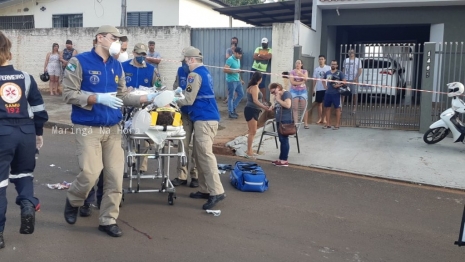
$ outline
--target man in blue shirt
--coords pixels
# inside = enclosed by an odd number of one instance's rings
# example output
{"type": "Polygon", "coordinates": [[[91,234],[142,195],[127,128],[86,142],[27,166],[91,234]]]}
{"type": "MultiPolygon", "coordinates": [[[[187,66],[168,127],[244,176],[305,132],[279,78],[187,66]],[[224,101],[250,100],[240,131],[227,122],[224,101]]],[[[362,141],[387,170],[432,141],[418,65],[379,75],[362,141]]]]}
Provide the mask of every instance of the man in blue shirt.
{"type": "Polygon", "coordinates": [[[340,125],[341,111],[341,96],[338,89],[345,84],[346,78],[344,74],[338,68],[338,64],[337,60],[332,60],[331,65],[331,70],[325,73],[324,79],[331,81],[323,81],[323,85],[326,90],[324,98],[324,104],[327,123],[323,128],[324,129],[331,128],[331,123],[330,119],[331,113],[331,105],[333,105],[336,111],[336,122],[333,128],[334,130],[338,130],[340,125]]]}
{"type": "Polygon", "coordinates": [[[226,78],[228,90],[228,104],[229,118],[236,119],[238,118],[238,114],[236,113],[236,109],[239,103],[244,96],[243,83],[239,74],[241,65],[240,64],[240,59],[242,56],[242,50],[240,47],[236,47],[234,51],[232,56],[227,59],[226,64],[223,71],[226,73],[226,78]],[[234,93],[237,93],[237,96],[234,100],[234,93]]]}
{"type": "Polygon", "coordinates": [[[201,52],[196,48],[190,48],[185,50],[184,55],[186,63],[189,67],[190,72],[187,78],[187,85],[184,93],[186,98],[178,100],[176,97],[174,100],[180,107],[189,106],[188,113],[194,127],[194,137],[193,142],[195,162],[197,166],[199,175],[199,191],[190,194],[190,198],[203,199],[209,199],[202,207],[205,210],[210,209],[226,197],[219,175],[218,170],[216,157],[213,153],[213,142],[216,135],[220,118],[219,110],[215,98],[212,77],[208,70],[203,64],[203,57],[201,52]]]}

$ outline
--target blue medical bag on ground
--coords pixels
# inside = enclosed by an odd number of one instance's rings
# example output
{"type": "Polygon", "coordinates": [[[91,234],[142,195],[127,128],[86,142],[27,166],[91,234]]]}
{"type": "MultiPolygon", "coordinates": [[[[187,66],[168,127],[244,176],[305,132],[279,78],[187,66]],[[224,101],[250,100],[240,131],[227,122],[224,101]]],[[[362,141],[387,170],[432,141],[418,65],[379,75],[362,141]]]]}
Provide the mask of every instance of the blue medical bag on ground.
{"type": "Polygon", "coordinates": [[[230,173],[230,181],[233,186],[238,189],[245,192],[265,192],[268,188],[268,181],[265,174],[263,170],[257,163],[251,162],[245,162],[237,161],[233,169],[230,173]]]}

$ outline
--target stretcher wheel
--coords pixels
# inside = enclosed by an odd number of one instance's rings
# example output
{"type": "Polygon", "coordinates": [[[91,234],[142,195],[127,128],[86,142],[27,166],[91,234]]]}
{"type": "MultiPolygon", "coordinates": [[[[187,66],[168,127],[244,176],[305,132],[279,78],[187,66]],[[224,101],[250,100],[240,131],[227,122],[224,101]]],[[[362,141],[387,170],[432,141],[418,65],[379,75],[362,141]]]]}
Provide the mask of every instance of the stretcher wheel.
{"type": "Polygon", "coordinates": [[[174,205],[174,199],[176,199],[176,195],[175,197],[174,193],[169,193],[168,198],[168,204],[170,205],[174,205]]]}
{"type": "Polygon", "coordinates": [[[187,167],[187,156],[182,156],[180,159],[181,162],[181,166],[185,167],[186,165],[187,167]]]}

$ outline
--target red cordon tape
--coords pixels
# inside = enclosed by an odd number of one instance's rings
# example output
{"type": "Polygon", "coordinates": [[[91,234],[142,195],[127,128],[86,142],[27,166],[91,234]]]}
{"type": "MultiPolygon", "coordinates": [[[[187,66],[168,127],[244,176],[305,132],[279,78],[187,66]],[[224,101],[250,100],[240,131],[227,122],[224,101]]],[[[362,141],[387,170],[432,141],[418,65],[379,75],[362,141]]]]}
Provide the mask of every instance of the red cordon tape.
{"type": "MultiPolygon", "coordinates": [[[[397,87],[385,85],[370,84],[355,82],[347,82],[347,84],[365,86],[375,87],[388,88],[402,90],[410,90],[420,92],[430,93],[443,94],[448,94],[447,92],[431,91],[418,89],[408,88],[397,87]]],[[[307,80],[323,81],[340,83],[342,81],[329,80],[321,79],[317,78],[307,77],[307,80]]],[[[265,74],[272,76],[277,76],[282,78],[284,76],[289,77],[288,75],[284,75],[280,74],[263,72],[260,71],[260,73],[265,74]]],[[[225,69],[225,67],[214,66],[210,65],[202,64],[207,67],[221,69],[225,69]]],[[[161,59],[163,61],[179,63],[179,60],[161,59]]],[[[252,73],[257,71],[247,70],[239,70],[239,72],[247,72],[252,73]]]]}

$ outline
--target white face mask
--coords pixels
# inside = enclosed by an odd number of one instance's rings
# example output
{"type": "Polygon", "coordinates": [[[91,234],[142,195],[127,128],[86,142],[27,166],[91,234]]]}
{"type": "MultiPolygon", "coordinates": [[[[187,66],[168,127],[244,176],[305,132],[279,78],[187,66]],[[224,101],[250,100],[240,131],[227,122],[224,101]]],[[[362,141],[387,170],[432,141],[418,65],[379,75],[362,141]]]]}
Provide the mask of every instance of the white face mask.
{"type": "Polygon", "coordinates": [[[119,54],[121,50],[121,44],[118,42],[112,42],[109,48],[109,54],[112,56],[119,54]]]}
{"type": "Polygon", "coordinates": [[[120,62],[124,62],[128,60],[129,58],[129,53],[128,55],[127,51],[123,52],[122,51],[119,55],[118,59],[116,59],[120,62]]]}

